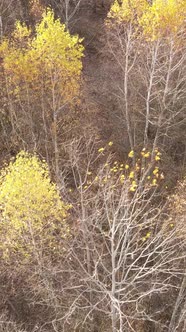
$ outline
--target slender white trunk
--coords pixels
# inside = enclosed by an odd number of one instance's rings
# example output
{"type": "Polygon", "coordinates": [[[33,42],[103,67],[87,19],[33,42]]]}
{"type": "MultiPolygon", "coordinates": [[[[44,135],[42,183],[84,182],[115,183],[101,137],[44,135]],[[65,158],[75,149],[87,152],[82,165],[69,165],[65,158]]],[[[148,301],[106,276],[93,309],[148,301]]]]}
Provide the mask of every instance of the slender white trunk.
{"type": "Polygon", "coordinates": [[[0,14],[0,42],[2,40],[3,36],[3,28],[2,17],[0,14]]]}

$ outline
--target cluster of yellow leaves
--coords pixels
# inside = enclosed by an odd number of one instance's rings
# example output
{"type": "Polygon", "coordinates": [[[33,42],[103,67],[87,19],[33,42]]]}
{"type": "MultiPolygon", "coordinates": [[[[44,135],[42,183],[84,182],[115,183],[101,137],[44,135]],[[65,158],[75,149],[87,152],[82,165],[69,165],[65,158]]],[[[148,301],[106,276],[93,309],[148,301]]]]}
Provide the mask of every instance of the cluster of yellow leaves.
{"type": "Polygon", "coordinates": [[[148,239],[150,238],[151,234],[151,232],[147,232],[145,236],[142,237],[142,241],[144,242],[148,239]]]}
{"type": "Polygon", "coordinates": [[[143,29],[144,34],[151,40],[155,40],[162,36],[171,36],[175,34],[181,30],[185,26],[186,10],[186,4],[185,0],[166,0],[168,1],[160,0],[155,0],[152,5],[147,9],[139,19],[139,23],[143,29]]]}
{"type": "Polygon", "coordinates": [[[56,229],[59,226],[62,238],[66,236],[68,232],[68,228],[65,222],[70,206],[66,205],[60,198],[59,193],[55,184],[51,182],[47,165],[44,161],[40,161],[34,154],[34,156],[22,151],[17,156],[16,160],[0,171],[0,199],[1,217],[0,236],[4,235],[4,241],[1,246],[4,252],[10,249],[16,249],[25,251],[25,253],[29,252],[28,248],[33,239],[37,238],[41,241],[45,241],[51,244],[55,242],[55,238],[52,234],[56,229]],[[24,250],[23,249],[26,243],[26,249],[24,250]]]}
{"type": "MultiPolygon", "coordinates": [[[[98,153],[101,153],[105,151],[106,149],[106,147],[101,147],[98,149],[98,153]]],[[[114,143],[111,141],[108,142],[108,147],[112,147],[114,143]]]]}
{"type": "Polygon", "coordinates": [[[146,0],[137,0],[139,1],[133,0],[125,0],[121,1],[121,4],[116,0],[112,6],[111,5],[111,9],[108,15],[109,18],[113,18],[116,19],[121,22],[124,21],[128,22],[131,21],[133,22],[141,16],[147,8],[148,6],[148,1],[146,0]]]}
{"type": "MultiPolygon", "coordinates": [[[[141,156],[146,159],[149,159],[147,158],[151,157],[151,155],[150,151],[147,151],[146,148],[143,148],[141,152],[141,156]]],[[[154,157],[155,161],[160,161],[161,159],[161,153],[158,149],[157,147],[154,152],[154,157]]]]}
{"type": "Polygon", "coordinates": [[[65,25],[61,24],[59,19],[55,20],[53,11],[47,8],[47,11],[43,14],[41,22],[36,27],[36,33],[34,38],[33,35],[26,25],[17,22],[11,40],[4,39],[0,46],[0,53],[3,59],[4,72],[8,74],[9,82],[15,86],[22,86],[23,82],[26,86],[31,85],[33,90],[38,90],[42,83],[43,77],[45,86],[50,91],[55,90],[58,95],[60,95],[64,102],[73,100],[71,99],[79,93],[79,82],[82,66],[81,59],[83,55],[83,47],[78,36],[71,36],[65,29],[65,25]]]}
{"type": "MultiPolygon", "coordinates": [[[[95,172],[88,170],[85,176],[85,180],[82,185],[77,188],[80,189],[87,190],[96,184],[97,188],[106,186],[114,188],[118,188],[119,186],[124,185],[128,188],[129,192],[136,192],[136,191],[141,180],[142,179],[148,168],[149,170],[146,175],[146,181],[145,186],[149,188],[157,187],[159,183],[159,180],[164,180],[164,175],[162,171],[160,174],[158,163],[161,159],[161,154],[157,147],[153,153],[144,148],[143,148],[139,155],[137,160],[137,155],[133,149],[128,154],[128,158],[129,158],[127,162],[121,162],[115,161],[111,163],[107,161],[103,166],[101,174],[95,174],[95,172]],[[151,162],[154,165],[151,168],[151,162]]],[[[107,148],[113,145],[113,142],[108,142],[107,146],[101,147],[97,150],[99,155],[105,155],[108,150],[107,148]]],[[[71,187],[68,192],[72,192],[71,187]]]]}
{"type": "Polygon", "coordinates": [[[152,41],[164,36],[170,36],[175,34],[184,28],[185,24],[186,10],[186,0],[155,0],[151,3],[146,0],[123,0],[119,6],[118,0],[116,0],[112,6],[108,17],[115,19],[118,23],[125,22],[130,22],[136,26],[138,30],[143,30],[143,36],[152,41]]]}

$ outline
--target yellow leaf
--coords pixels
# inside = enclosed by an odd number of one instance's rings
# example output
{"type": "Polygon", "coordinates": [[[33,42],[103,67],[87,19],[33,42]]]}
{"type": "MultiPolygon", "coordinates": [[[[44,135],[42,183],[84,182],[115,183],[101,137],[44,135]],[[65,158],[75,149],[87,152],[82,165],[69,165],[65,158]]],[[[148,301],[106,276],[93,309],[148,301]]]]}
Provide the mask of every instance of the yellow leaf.
{"type": "Polygon", "coordinates": [[[134,156],[134,152],[135,151],[131,150],[128,155],[129,158],[133,158],[134,156]]]}
{"type": "Polygon", "coordinates": [[[101,153],[106,149],[102,147],[103,148],[99,148],[98,151],[100,153],[101,153]]]}

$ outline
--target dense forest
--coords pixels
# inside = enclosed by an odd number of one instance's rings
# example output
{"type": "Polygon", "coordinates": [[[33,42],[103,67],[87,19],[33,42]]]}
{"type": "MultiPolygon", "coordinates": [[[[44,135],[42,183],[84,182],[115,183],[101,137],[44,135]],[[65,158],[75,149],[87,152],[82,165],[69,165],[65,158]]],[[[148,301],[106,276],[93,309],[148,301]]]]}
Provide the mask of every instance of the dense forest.
{"type": "Polygon", "coordinates": [[[0,332],[186,332],[186,71],[186,0],[0,0],[0,217],[0,332]]]}

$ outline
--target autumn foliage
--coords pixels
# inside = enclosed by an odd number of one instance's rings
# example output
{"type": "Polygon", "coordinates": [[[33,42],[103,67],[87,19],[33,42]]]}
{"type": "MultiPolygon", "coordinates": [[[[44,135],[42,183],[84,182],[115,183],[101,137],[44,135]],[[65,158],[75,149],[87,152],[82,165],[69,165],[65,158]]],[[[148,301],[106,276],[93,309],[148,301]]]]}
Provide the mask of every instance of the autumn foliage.
{"type": "Polygon", "coordinates": [[[58,242],[67,236],[68,232],[68,228],[65,219],[67,218],[69,206],[62,201],[58,190],[55,184],[51,182],[47,165],[45,161],[40,161],[37,156],[22,151],[17,155],[16,160],[12,162],[7,166],[1,170],[0,177],[0,195],[1,217],[0,236],[4,238],[0,248],[5,259],[9,259],[11,255],[17,253],[22,254],[24,259],[30,257],[39,246],[41,252],[46,249],[46,245],[51,251],[55,250],[58,242]],[[58,237],[55,237],[55,232],[58,232],[58,237]]]}
{"type": "Polygon", "coordinates": [[[152,2],[145,0],[135,1],[137,0],[124,0],[120,2],[116,0],[112,6],[108,17],[115,19],[119,22],[130,22],[135,25],[137,30],[142,30],[143,34],[147,39],[152,41],[157,39],[161,37],[170,36],[168,37],[174,36],[181,31],[183,31],[185,25],[186,9],[186,4],[184,0],[170,0],[166,1],[162,0],[156,0],[152,2]]]}
{"type": "Polygon", "coordinates": [[[185,153],[186,126],[185,121],[186,90],[185,33],[186,1],[182,0],[58,0],[30,0],[26,1],[4,0],[0,6],[0,148],[0,286],[0,331],[77,332],[151,332],[184,332],[186,312],[185,225],[186,206],[185,153]],[[9,28],[5,30],[5,22],[12,22],[9,28]],[[15,4],[16,11],[8,18],[15,4]]]}
{"type": "Polygon", "coordinates": [[[29,144],[35,145],[38,139],[35,137],[40,137],[40,146],[45,155],[49,163],[49,154],[54,154],[54,160],[56,177],[59,177],[59,149],[58,145],[61,144],[64,122],[63,113],[64,108],[69,111],[79,103],[80,99],[80,92],[83,50],[82,39],[76,35],[72,35],[66,30],[65,25],[60,22],[60,19],[55,19],[54,12],[50,9],[45,9],[40,23],[36,24],[35,29],[31,29],[25,24],[17,21],[14,30],[9,38],[4,38],[0,46],[0,55],[2,59],[1,91],[3,100],[6,107],[6,117],[8,116],[12,131],[11,137],[13,141],[13,146],[18,141],[25,141],[29,144]]]}
{"type": "Polygon", "coordinates": [[[61,24],[59,19],[55,20],[53,12],[49,9],[43,14],[41,22],[37,25],[34,33],[24,24],[17,22],[13,33],[11,39],[6,39],[1,43],[0,51],[3,61],[4,72],[8,77],[8,84],[13,94],[18,96],[29,89],[38,93],[44,86],[45,92],[52,92],[54,89],[58,97],[55,107],[60,106],[63,99],[63,102],[72,101],[73,97],[78,96],[79,86],[79,82],[82,66],[81,59],[83,55],[83,47],[78,36],[72,36],[65,30],[65,26],[61,24]]]}

